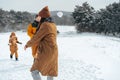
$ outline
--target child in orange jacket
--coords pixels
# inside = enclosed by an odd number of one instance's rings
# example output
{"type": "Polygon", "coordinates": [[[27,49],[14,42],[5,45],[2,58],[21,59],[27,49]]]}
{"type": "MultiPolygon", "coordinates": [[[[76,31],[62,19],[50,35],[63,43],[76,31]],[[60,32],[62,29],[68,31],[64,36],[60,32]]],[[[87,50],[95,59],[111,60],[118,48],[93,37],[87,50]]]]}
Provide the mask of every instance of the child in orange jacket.
{"type": "Polygon", "coordinates": [[[18,41],[16,36],[14,32],[12,32],[9,39],[9,44],[8,44],[10,48],[10,53],[11,51],[10,57],[12,60],[14,53],[15,55],[16,62],[18,59],[18,51],[17,53],[18,48],[17,43],[22,44],[22,43],[18,41]]]}
{"type": "MultiPolygon", "coordinates": [[[[31,39],[35,34],[37,30],[37,28],[39,24],[39,21],[38,23],[35,19],[34,22],[29,24],[27,28],[27,33],[30,38],[31,39]]],[[[32,54],[33,58],[36,58],[37,53],[36,55],[36,53],[37,45],[33,45],[32,48],[32,54]]],[[[36,15],[35,18],[36,19],[38,15],[36,15]]]]}

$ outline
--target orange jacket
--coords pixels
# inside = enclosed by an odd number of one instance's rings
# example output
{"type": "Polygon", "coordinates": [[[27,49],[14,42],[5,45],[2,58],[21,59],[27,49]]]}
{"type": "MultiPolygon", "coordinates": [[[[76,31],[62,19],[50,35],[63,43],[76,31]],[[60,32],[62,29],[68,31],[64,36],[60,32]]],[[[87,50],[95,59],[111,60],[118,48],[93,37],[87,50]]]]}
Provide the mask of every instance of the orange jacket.
{"type": "Polygon", "coordinates": [[[13,53],[17,52],[18,48],[17,46],[17,42],[19,42],[17,39],[17,38],[14,32],[12,32],[9,39],[9,44],[11,53],[13,53]]]}
{"type": "Polygon", "coordinates": [[[31,26],[33,25],[31,24],[29,24],[27,29],[27,33],[30,38],[32,38],[36,31],[36,28],[31,26]]]}
{"type": "MultiPolygon", "coordinates": [[[[27,31],[28,36],[31,38],[32,38],[36,31],[36,28],[32,26],[31,22],[28,26],[27,31]]],[[[34,59],[36,56],[36,51],[37,47],[38,46],[34,45],[32,47],[32,55],[34,59]]]]}

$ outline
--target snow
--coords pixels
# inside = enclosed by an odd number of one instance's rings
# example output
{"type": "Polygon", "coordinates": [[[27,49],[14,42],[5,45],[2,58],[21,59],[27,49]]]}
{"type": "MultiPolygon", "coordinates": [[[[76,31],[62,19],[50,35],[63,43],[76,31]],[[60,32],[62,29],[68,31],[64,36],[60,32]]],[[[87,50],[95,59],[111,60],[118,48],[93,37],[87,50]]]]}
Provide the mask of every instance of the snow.
{"type": "MultiPolygon", "coordinates": [[[[102,35],[93,33],[85,33],[77,34],[75,31],[74,26],[57,26],[60,33],[58,36],[57,40],[59,51],[59,68],[58,77],[55,77],[54,80],[120,80],[120,75],[119,77],[120,71],[120,38],[113,37],[107,36],[102,35]]],[[[30,71],[29,71],[33,62],[33,59],[31,53],[31,48],[28,48],[25,52],[24,49],[23,50],[25,44],[29,39],[29,38],[25,32],[16,32],[17,37],[18,35],[18,40],[22,42],[24,44],[20,45],[18,44],[19,50],[18,48],[19,57],[19,61],[15,61],[15,58],[11,59],[9,57],[10,52],[9,50],[8,41],[10,33],[10,32],[6,33],[0,33],[0,43],[2,44],[0,47],[0,80],[32,80],[31,74],[30,71]]],[[[42,76],[42,80],[46,80],[46,76],[42,76]]]]}

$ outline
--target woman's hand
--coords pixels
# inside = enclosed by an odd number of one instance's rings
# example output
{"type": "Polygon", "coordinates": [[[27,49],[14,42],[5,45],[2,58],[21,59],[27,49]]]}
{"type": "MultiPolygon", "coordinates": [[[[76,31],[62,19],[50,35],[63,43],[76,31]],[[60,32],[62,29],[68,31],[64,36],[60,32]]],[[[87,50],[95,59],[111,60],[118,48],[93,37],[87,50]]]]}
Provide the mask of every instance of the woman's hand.
{"type": "Polygon", "coordinates": [[[24,51],[25,50],[28,48],[26,44],[24,47],[24,51]]]}

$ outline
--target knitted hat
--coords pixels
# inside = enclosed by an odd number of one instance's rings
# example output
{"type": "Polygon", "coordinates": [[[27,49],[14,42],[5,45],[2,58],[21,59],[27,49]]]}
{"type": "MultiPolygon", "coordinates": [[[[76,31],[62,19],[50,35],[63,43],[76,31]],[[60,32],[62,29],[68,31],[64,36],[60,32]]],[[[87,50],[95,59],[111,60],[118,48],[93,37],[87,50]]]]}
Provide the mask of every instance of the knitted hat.
{"type": "Polygon", "coordinates": [[[10,32],[12,33],[10,34],[15,36],[15,32],[10,32]]]}
{"type": "Polygon", "coordinates": [[[16,32],[11,32],[10,39],[12,36],[16,36],[15,33],[16,32]]]}
{"type": "Polygon", "coordinates": [[[50,17],[50,13],[47,5],[46,7],[45,7],[40,11],[38,15],[42,17],[40,18],[46,18],[50,17]]]}

